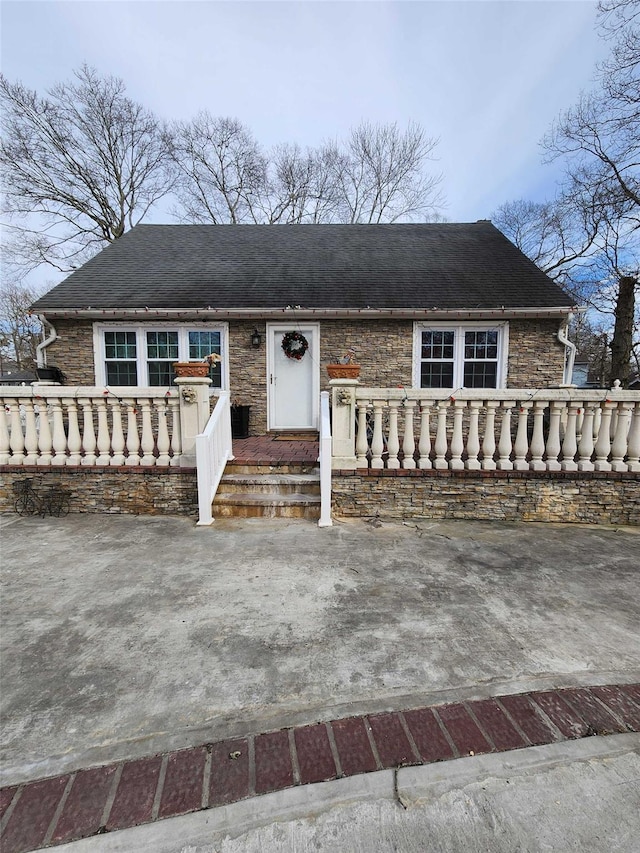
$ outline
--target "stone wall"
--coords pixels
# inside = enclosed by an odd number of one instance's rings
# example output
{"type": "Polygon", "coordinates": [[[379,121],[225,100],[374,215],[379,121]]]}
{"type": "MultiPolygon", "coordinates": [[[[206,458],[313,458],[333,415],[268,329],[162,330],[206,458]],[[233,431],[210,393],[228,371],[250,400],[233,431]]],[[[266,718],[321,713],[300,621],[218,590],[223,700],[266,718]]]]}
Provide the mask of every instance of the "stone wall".
{"type": "Polygon", "coordinates": [[[517,472],[495,471],[373,470],[334,471],[332,478],[332,499],[334,515],[338,517],[378,517],[392,520],[421,519],[466,519],[551,522],[568,522],[640,526],[640,475],[632,473],[517,472]]]}
{"type": "MultiPolygon", "coordinates": [[[[320,323],[320,365],[321,387],[328,388],[327,364],[336,361],[350,348],[355,349],[355,358],[362,366],[360,381],[362,385],[380,387],[412,386],[413,324],[412,320],[325,320],[320,323]]],[[[229,368],[231,401],[251,406],[250,433],[258,436],[267,432],[266,322],[246,321],[229,321],[229,368]],[[252,348],[250,338],[254,327],[261,333],[263,342],[259,349],[252,348]]],[[[563,375],[564,349],[557,339],[558,320],[513,320],[509,325],[508,387],[541,388],[561,384],[563,375]]],[[[67,377],[66,383],[70,385],[93,385],[95,381],[94,371],[92,322],[84,320],[61,320],[54,321],[59,338],[47,349],[48,364],[59,366],[67,377]]]]}
{"type": "Polygon", "coordinates": [[[56,319],[53,323],[57,333],[58,337],[46,350],[48,366],[58,366],[66,376],[65,385],[82,385],[93,386],[95,381],[93,342],[93,326],[90,321],[78,320],[56,319]]]}
{"type": "Polygon", "coordinates": [[[165,467],[136,468],[126,467],[78,467],[44,468],[21,466],[0,466],[0,512],[10,512],[14,510],[16,496],[13,489],[14,482],[29,477],[33,478],[35,491],[53,486],[62,487],[70,493],[71,512],[94,513],[116,513],[150,515],[197,515],[197,485],[195,468],[165,467]]]}
{"type": "Polygon", "coordinates": [[[557,339],[559,325],[558,320],[510,320],[509,325],[509,349],[507,387],[516,388],[542,388],[559,385],[563,381],[564,363],[564,346],[557,339]]]}

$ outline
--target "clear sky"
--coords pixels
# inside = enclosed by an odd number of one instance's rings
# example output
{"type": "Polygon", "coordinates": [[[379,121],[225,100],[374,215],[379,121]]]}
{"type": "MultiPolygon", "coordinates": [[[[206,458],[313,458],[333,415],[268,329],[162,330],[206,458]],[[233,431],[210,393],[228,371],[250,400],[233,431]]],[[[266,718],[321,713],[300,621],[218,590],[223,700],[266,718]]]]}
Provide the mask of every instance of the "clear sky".
{"type": "MultiPolygon", "coordinates": [[[[502,201],[519,198],[540,200],[553,195],[554,169],[541,165],[539,141],[558,112],[574,103],[581,90],[590,87],[596,61],[604,56],[608,47],[595,34],[596,3],[579,0],[445,0],[438,2],[316,2],[176,0],[79,0],[75,2],[2,0],[2,71],[11,80],[19,79],[39,92],[67,77],[83,62],[125,79],[129,95],[168,119],[187,119],[205,107],[214,115],[239,117],[265,146],[286,141],[310,146],[343,135],[360,120],[419,122],[428,134],[440,138],[436,168],[444,174],[443,191],[449,203],[443,213],[451,222],[487,218],[502,201]]],[[[151,221],[172,221],[162,211],[151,221]]]]}

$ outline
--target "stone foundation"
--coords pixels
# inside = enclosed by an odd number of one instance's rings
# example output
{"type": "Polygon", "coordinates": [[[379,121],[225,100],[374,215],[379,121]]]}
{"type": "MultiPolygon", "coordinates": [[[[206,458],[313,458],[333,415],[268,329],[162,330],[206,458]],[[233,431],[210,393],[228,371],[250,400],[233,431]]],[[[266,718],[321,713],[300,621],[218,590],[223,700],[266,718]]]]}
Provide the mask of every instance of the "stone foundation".
{"type": "Polygon", "coordinates": [[[147,515],[197,515],[197,492],[196,471],[192,468],[166,467],[141,468],[121,467],[71,467],[49,468],[2,466],[0,470],[0,512],[13,512],[16,496],[13,489],[14,482],[33,476],[35,491],[52,486],[62,487],[70,493],[72,512],[147,515]]]}
{"type": "Polygon", "coordinates": [[[336,517],[379,517],[391,520],[422,519],[455,519],[584,523],[640,526],[640,475],[632,473],[517,472],[501,471],[487,471],[383,470],[362,469],[354,471],[334,471],[332,478],[332,498],[333,512],[336,517]]]}

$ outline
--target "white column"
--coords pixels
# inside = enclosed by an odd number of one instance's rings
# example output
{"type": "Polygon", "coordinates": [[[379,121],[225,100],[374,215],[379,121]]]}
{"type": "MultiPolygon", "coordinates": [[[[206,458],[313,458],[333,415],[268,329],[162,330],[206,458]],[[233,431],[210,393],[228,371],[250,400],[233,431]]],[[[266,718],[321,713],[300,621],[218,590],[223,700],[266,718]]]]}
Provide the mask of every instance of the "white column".
{"type": "Polygon", "coordinates": [[[543,425],[544,411],[546,407],[546,401],[536,400],[534,403],[534,414],[533,431],[530,448],[531,452],[531,457],[530,468],[535,471],[541,471],[546,470],[546,463],[541,459],[545,449],[543,425]]]}
{"type": "Polygon", "coordinates": [[[67,465],[80,465],[82,459],[81,454],[82,444],[78,419],[78,407],[75,398],[66,398],[62,400],[66,407],[68,422],[68,428],[67,443],[70,455],[67,459],[67,465]]]}
{"type": "Polygon", "coordinates": [[[67,443],[64,425],[62,406],[62,402],[60,398],[50,398],[50,403],[52,411],[53,427],[53,455],[51,463],[54,466],[63,466],[67,464],[67,457],[66,453],[67,447],[67,443]]]}
{"type": "Polygon", "coordinates": [[[481,465],[479,458],[480,447],[479,432],[479,414],[482,407],[482,402],[478,400],[469,401],[469,429],[467,441],[467,459],[464,466],[469,470],[481,470],[481,465]]]}
{"type": "Polygon", "coordinates": [[[127,416],[126,440],[125,445],[127,453],[124,464],[127,466],[140,466],[140,456],[139,452],[140,446],[140,440],[137,421],[137,405],[134,399],[127,398],[123,401],[126,407],[127,416]]]}
{"type": "Polygon", "coordinates": [[[42,398],[37,398],[38,420],[38,433],[39,453],[38,466],[50,466],[52,461],[52,439],[47,402],[42,398]]]}
{"type": "Polygon", "coordinates": [[[640,471],[640,403],[636,403],[633,408],[631,424],[628,437],[627,460],[628,471],[636,472],[640,471]]]}
{"type": "Polygon", "coordinates": [[[368,459],[367,455],[369,450],[369,446],[367,432],[367,414],[368,406],[367,401],[360,399],[357,405],[358,416],[357,427],[356,449],[357,463],[357,468],[364,468],[368,467],[368,459]]]}
{"type": "Polygon", "coordinates": [[[463,470],[465,467],[461,457],[464,449],[463,434],[463,417],[466,406],[466,401],[462,400],[455,400],[453,411],[453,430],[451,442],[451,453],[450,468],[453,470],[463,470]]]}
{"type": "Polygon", "coordinates": [[[495,434],[495,417],[496,409],[499,405],[499,402],[494,400],[486,400],[486,419],[485,430],[482,447],[483,458],[482,465],[482,470],[496,470],[496,463],[493,458],[496,449],[495,434]]]}
{"type": "Polygon", "coordinates": [[[142,457],[139,463],[144,466],[154,466],[156,461],[154,454],[154,440],[152,426],[151,401],[146,398],[140,398],[139,403],[141,411],[142,426],[141,435],[141,441],[142,457]]]}
{"type": "Polygon", "coordinates": [[[418,447],[419,453],[419,460],[418,464],[419,468],[424,470],[431,469],[432,465],[430,458],[431,447],[430,428],[430,419],[431,401],[420,401],[420,435],[418,447]]]}
{"type": "Polygon", "coordinates": [[[98,420],[97,448],[98,454],[95,464],[101,466],[109,466],[111,461],[110,449],[111,445],[110,438],[108,420],[107,401],[103,398],[95,401],[95,405],[97,410],[98,420]]]}
{"type": "Polygon", "coordinates": [[[574,471],[578,470],[578,465],[575,459],[577,448],[577,432],[578,416],[581,410],[581,405],[571,402],[568,407],[568,418],[564,438],[562,445],[562,455],[561,470],[568,471],[574,471]]]}
{"type": "Polygon", "coordinates": [[[154,400],[158,425],[157,444],[159,454],[155,464],[162,466],[168,466],[170,463],[169,449],[170,451],[170,442],[167,421],[167,408],[165,398],[154,400]]]}
{"type": "Polygon", "coordinates": [[[449,405],[449,400],[442,400],[437,403],[438,415],[435,445],[436,458],[434,462],[435,469],[440,470],[448,469],[448,464],[445,457],[448,449],[447,432],[447,409],[449,405]]]}
{"type": "Polygon", "coordinates": [[[517,432],[516,435],[514,448],[515,452],[514,470],[529,470],[529,464],[526,458],[528,451],[528,412],[532,405],[532,402],[522,402],[519,407],[517,432]]]}
{"type": "Polygon", "coordinates": [[[181,450],[180,429],[180,412],[179,399],[176,397],[168,397],[168,405],[170,413],[171,425],[171,442],[170,453],[171,451],[170,465],[174,466],[180,463],[181,450]]]}
{"type": "Polygon", "coordinates": [[[13,400],[9,403],[10,413],[10,443],[11,455],[9,460],[9,464],[19,466],[23,465],[24,461],[24,437],[23,428],[20,415],[20,406],[18,400],[13,400]]]}
{"type": "Polygon", "coordinates": [[[384,467],[384,463],[382,458],[382,454],[384,450],[384,444],[382,426],[382,419],[384,404],[384,400],[373,400],[373,407],[374,416],[373,435],[371,447],[372,453],[371,468],[380,469],[384,467]]]}
{"type": "MultiPolygon", "coordinates": [[[[209,386],[211,382],[210,377],[175,377],[174,384],[179,388],[180,412],[180,432],[182,447],[180,458],[180,467],[196,467],[195,442],[196,436],[202,433],[208,420],[210,411],[209,394],[209,386]]],[[[143,452],[148,456],[145,446],[144,421],[142,443],[143,452]]],[[[155,464],[154,460],[149,464],[155,464]]],[[[143,460],[142,464],[147,464],[143,460]]]]}
{"type": "MultiPolygon", "coordinates": [[[[561,463],[557,460],[561,449],[560,438],[560,424],[561,416],[565,408],[565,401],[554,401],[550,403],[550,410],[549,431],[546,444],[546,470],[555,471],[561,470],[561,463]]],[[[575,416],[573,420],[574,448],[575,454],[575,416]]]]}
{"type": "Polygon", "coordinates": [[[624,460],[627,453],[627,442],[629,433],[631,416],[631,411],[634,405],[632,402],[621,402],[618,407],[617,412],[617,416],[616,429],[612,444],[611,453],[612,458],[611,460],[612,470],[618,472],[625,472],[629,470],[627,464],[624,460]]]}
{"type": "Polygon", "coordinates": [[[8,424],[6,414],[6,403],[3,398],[0,402],[0,465],[9,464],[10,458],[10,441],[8,424]]]}
{"type": "Polygon", "coordinates": [[[38,438],[36,426],[36,417],[32,398],[24,398],[22,402],[25,414],[25,433],[24,437],[26,454],[23,461],[23,465],[27,466],[36,465],[38,461],[38,438]]]}
{"type": "Polygon", "coordinates": [[[400,446],[398,434],[398,409],[401,401],[396,400],[389,400],[389,433],[387,445],[388,455],[387,467],[390,469],[396,469],[400,468],[400,463],[398,458],[398,454],[400,446]]]}
{"type": "Polygon", "coordinates": [[[125,464],[125,439],[123,430],[121,401],[116,398],[110,398],[109,403],[111,410],[112,425],[111,438],[111,446],[113,453],[110,460],[111,466],[121,466],[125,464]]]}
{"type": "Polygon", "coordinates": [[[96,463],[96,440],[93,417],[93,406],[91,398],[83,398],[78,400],[82,408],[83,416],[82,439],[82,445],[84,453],[81,464],[93,467],[96,463]]]}
{"type": "Polygon", "coordinates": [[[415,401],[406,399],[404,403],[405,416],[404,421],[403,454],[403,468],[408,469],[416,469],[416,464],[414,457],[415,448],[414,427],[414,413],[415,401]]]}
{"type": "Polygon", "coordinates": [[[595,459],[594,466],[596,471],[611,471],[611,464],[608,460],[611,445],[610,432],[612,410],[618,404],[607,401],[601,404],[601,418],[597,441],[595,447],[595,459]]]}
{"type": "Polygon", "coordinates": [[[328,382],[332,389],[332,406],[331,410],[332,418],[332,469],[354,470],[359,464],[356,459],[355,435],[356,429],[356,388],[359,384],[358,379],[335,379],[328,382]]]}
{"type": "Polygon", "coordinates": [[[594,465],[591,459],[593,454],[594,446],[593,426],[596,407],[596,402],[586,402],[584,405],[584,415],[582,423],[582,430],[578,447],[578,471],[594,471],[594,465]]]}
{"type": "Polygon", "coordinates": [[[497,465],[499,470],[513,470],[513,463],[510,458],[512,449],[511,426],[511,415],[512,407],[515,406],[515,401],[503,401],[501,406],[502,410],[499,442],[498,447],[498,453],[499,457],[497,465]]]}

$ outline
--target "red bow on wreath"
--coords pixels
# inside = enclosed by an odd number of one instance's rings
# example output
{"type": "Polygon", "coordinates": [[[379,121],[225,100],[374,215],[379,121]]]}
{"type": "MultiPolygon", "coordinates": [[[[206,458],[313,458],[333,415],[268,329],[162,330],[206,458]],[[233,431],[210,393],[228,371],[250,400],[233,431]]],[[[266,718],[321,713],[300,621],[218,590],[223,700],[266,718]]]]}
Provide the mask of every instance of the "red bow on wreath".
{"type": "Polygon", "coordinates": [[[304,335],[297,331],[292,331],[284,334],[282,341],[282,348],[286,356],[291,359],[301,360],[310,346],[304,335]]]}

